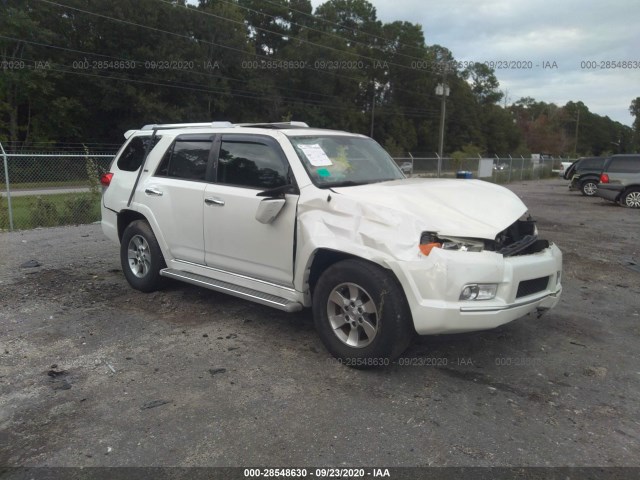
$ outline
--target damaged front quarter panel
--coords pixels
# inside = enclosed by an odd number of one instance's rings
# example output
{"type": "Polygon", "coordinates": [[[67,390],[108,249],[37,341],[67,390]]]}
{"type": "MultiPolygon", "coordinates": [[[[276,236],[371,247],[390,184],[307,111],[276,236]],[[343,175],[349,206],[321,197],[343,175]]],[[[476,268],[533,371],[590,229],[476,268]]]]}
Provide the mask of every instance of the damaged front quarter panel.
{"type": "MultiPolygon", "coordinates": [[[[296,287],[309,293],[306,283],[315,252],[324,249],[351,255],[371,261],[393,271],[402,285],[410,305],[417,333],[443,333],[489,328],[529,313],[528,307],[522,307],[476,318],[460,314],[460,292],[465,283],[498,284],[496,298],[480,304],[488,308],[494,306],[499,310],[514,304],[518,282],[537,277],[549,277],[549,289],[539,295],[559,294],[560,286],[555,284],[556,271],[561,270],[561,252],[547,242],[538,240],[534,222],[529,218],[523,218],[527,209],[519,198],[505,188],[478,181],[465,181],[464,186],[455,180],[402,181],[322,190],[314,188],[302,188],[298,206],[296,287]],[[483,251],[453,250],[438,247],[426,256],[420,252],[419,245],[424,232],[435,232],[441,237],[459,241],[465,239],[484,242],[483,251]]],[[[535,304],[544,309],[558,301],[555,297],[535,304]]]]}
{"type": "MultiPolygon", "coordinates": [[[[359,186],[328,189],[302,188],[298,205],[297,232],[298,244],[301,249],[296,256],[300,259],[309,259],[317,248],[325,248],[355,255],[387,267],[390,260],[410,261],[422,258],[418,246],[423,232],[430,231],[449,236],[492,240],[527,211],[526,207],[517,196],[502,187],[478,181],[466,181],[463,189],[457,180],[416,179],[395,181],[359,186]]],[[[296,286],[301,279],[300,272],[296,273],[296,286]]]]}

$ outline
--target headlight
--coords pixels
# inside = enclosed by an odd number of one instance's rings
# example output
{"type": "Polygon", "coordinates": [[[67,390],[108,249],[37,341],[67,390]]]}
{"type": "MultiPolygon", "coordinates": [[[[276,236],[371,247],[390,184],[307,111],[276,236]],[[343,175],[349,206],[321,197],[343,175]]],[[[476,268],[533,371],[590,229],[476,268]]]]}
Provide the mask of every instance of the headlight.
{"type": "Polygon", "coordinates": [[[484,241],[476,239],[461,238],[455,237],[439,237],[435,232],[426,232],[422,234],[419,247],[421,252],[425,255],[429,255],[429,254],[433,248],[441,248],[445,250],[454,250],[479,252],[484,249],[484,241]]]}

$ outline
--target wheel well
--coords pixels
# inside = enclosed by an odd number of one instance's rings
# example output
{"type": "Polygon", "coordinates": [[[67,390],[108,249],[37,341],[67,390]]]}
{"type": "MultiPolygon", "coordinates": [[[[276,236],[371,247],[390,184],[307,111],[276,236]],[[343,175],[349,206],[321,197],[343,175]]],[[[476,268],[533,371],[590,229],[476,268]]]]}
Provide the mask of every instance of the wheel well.
{"type": "Polygon", "coordinates": [[[119,212],[117,218],[118,236],[121,241],[125,228],[132,222],[136,220],[147,220],[144,216],[138,212],[130,210],[124,210],[119,212]]]}
{"type": "Polygon", "coordinates": [[[589,175],[588,176],[582,177],[580,179],[580,184],[582,184],[588,181],[595,181],[595,183],[599,183],[599,176],[589,175]]]}
{"type": "MultiPolygon", "coordinates": [[[[318,249],[315,253],[310,269],[308,280],[309,290],[310,294],[312,295],[318,280],[325,270],[334,264],[344,260],[351,259],[363,261],[379,266],[379,264],[355,255],[328,249],[318,249]]],[[[400,283],[395,274],[390,269],[389,271],[400,285],[400,283]]]]}
{"type": "MultiPolygon", "coordinates": [[[[309,289],[309,293],[313,298],[313,293],[318,280],[324,271],[331,266],[336,263],[344,260],[351,259],[362,261],[381,267],[381,265],[361,257],[333,250],[323,249],[319,249],[315,254],[310,269],[308,280],[309,289]]],[[[391,275],[400,289],[411,320],[411,311],[403,288],[401,283],[393,271],[385,268],[391,275]]],[[[411,321],[412,328],[414,328],[412,319],[411,321]]]]}
{"type": "Polygon", "coordinates": [[[624,188],[620,193],[618,197],[618,201],[622,201],[625,199],[626,195],[632,192],[640,192],[640,185],[629,185],[624,188]]]}

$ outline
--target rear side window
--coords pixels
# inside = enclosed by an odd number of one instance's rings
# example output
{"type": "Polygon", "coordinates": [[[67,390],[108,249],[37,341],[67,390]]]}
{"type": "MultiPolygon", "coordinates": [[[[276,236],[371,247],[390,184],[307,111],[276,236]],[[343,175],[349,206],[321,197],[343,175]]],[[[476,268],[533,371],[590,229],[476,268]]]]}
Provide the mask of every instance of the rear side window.
{"type": "Polygon", "coordinates": [[[231,136],[223,136],[219,156],[217,170],[217,183],[263,189],[268,189],[286,185],[288,181],[288,165],[277,150],[272,146],[258,139],[254,141],[244,138],[235,139],[231,136]]]}
{"type": "Polygon", "coordinates": [[[628,158],[612,158],[611,162],[608,168],[608,172],[619,172],[621,173],[628,172],[632,173],[640,171],[640,157],[630,157],[628,158]]]}
{"type": "MultiPolygon", "coordinates": [[[[147,147],[151,141],[152,136],[135,136],[129,143],[120,156],[117,163],[118,169],[126,171],[135,171],[139,169],[144,159],[147,147]]],[[[161,136],[155,136],[153,144],[151,148],[155,147],[155,146],[161,138],[161,136]]]]}
{"type": "Polygon", "coordinates": [[[208,162],[211,150],[212,142],[212,138],[181,136],[176,140],[171,148],[167,151],[160,164],[155,174],[157,176],[163,176],[188,180],[201,181],[205,180],[208,162]]]}
{"type": "Polygon", "coordinates": [[[604,163],[604,159],[592,158],[588,159],[585,159],[579,163],[579,168],[584,169],[593,169],[602,168],[604,163]]]}

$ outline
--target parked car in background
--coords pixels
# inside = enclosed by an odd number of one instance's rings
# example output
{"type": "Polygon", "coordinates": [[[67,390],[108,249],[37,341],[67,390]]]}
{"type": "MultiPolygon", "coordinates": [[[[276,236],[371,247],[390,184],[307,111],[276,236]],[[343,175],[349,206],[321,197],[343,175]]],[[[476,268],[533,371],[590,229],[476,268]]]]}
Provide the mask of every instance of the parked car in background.
{"type": "Polygon", "coordinates": [[[564,177],[565,173],[569,167],[575,163],[576,162],[570,161],[563,161],[560,166],[559,175],[560,177],[564,177]]]}
{"type": "Polygon", "coordinates": [[[509,165],[505,163],[494,163],[493,168],[494,171],[504,171],[508,169],[509,165]]]}
{"type": "Polygon", "coordinates": [[[401,171],[405,174],[411,174],[413,171],[413,164],[410,162],[403,162],[400,166],[401,171]]]}
{"type": "Polygon", "coordinates": [[[609,200],[631,208],[640,208],[640,154],[634,154],[632,155],[614,155],[606,160],[600,179],[600,183],[596,195],[607,200],[609,200]]]}
{"type": "Polygon", "coordinates": [[[569,186],[569,190],[579,190],[584,196],[593,196],[597,190],[600,177],[606,157],[582,157],[575,162],[565,171],[564,178],[571,181],[569,186]]]}
{"type": "Polygon", "coordinates": [[[520,198],[505,187],[477,180],[406,178],[386,151],[371,138],[352,133],[311,128],[300,122],[269,124],[214,123],[151,125],[125,133],[126,142],[102,179],[102,228],[107,237],[120,245],[120,258],[125,277],[132,287],[146,293],[160,288],[164,276],[290,312],[311,307],[317,331],[327,350],[350,367],[370,367],[388,364],[406,349],[414,335],[453,333],[493,328],[530,314],[542,314],[557,304],[561,291],[562,253],[556,245],[539,237],[537,227],[520,198]]]}

